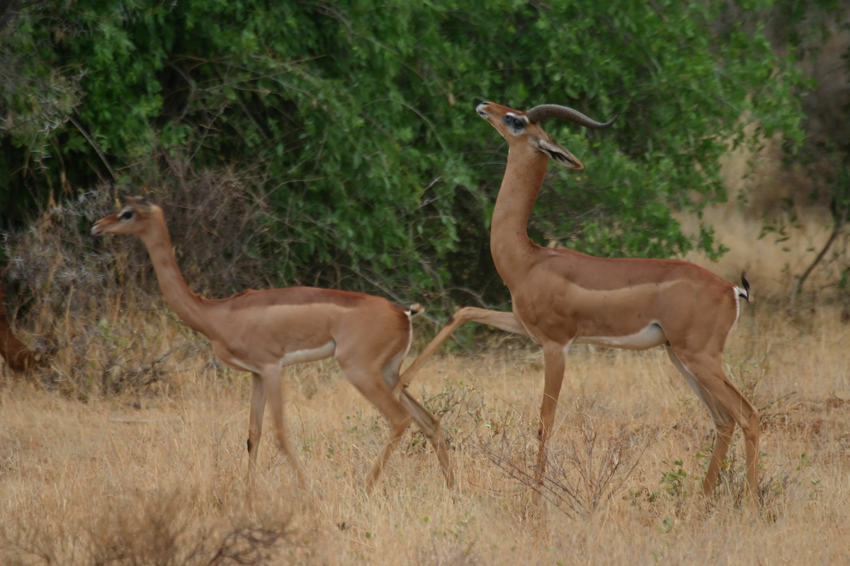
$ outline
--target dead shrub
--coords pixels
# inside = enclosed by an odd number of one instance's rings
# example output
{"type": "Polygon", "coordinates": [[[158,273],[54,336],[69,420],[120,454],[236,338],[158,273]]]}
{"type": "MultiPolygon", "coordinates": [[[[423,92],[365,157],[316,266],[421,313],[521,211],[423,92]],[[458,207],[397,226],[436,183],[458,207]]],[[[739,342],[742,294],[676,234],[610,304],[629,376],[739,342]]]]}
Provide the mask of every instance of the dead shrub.
{"type": "MultiPolygon", "coordinates": [[[[465,443],[484,421],[483,413],[485,406],[476,382],[453,381],[446,377],[442,390],[432,395],[424,388],[420,391],[424,407],[440,420],[448,448],[455,449],[465,443]]],[[[427,445],[427,438],[419,429],[414,427],[405,453],[424,450],[427,445]]]]}
{"type": "Polygon", "coordinates": [[[15,565],[62,564],[140,566],[154,564],[164,566],[215,566],[275,563],[275,557],[291,543],[292,533],[288,519],[281,519],[271,512],[254,519],[245,515],[218,522],[204,521],[196,515],[190,494],[183,492],[115,498],[103,509],[98,509],[89,518],[63,525],[34,521],[23,523],[17,528],[6,525],[0,532],[0,554],[6,564],[15,565]]]}
{"type": "Polygon", "coordinates": [[[537,478],[537,434],[533,427],[509,426],[500,427],[500,434],[490,442],[479,444],[481,450],[509,479],[535,491],[558,509],[573,518],[586,516],[619,493],[636,467],[642,455],[655,437],[646,430],[635,432],[615,427],[607,427],[605,423],[586,414],[577,414],[578,422],[560,434],[551,436],[547,444],[547,472],[541,477],[537,478]]]}
{"type": "Polygon", "coordinates": [[[463,536],[452,537],[447,540],[434,538],[429,546],[416,549],[416,563],[421,565],[438,566],[473,566],[480,563],[473,544],[464,540],[463,536]]]}

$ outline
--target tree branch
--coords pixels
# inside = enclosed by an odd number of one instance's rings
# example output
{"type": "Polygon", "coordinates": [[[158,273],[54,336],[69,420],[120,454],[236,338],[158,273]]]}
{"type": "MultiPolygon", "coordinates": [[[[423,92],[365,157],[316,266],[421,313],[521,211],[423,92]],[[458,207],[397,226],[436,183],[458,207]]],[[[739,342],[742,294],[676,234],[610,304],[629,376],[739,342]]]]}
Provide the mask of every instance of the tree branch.
{"type": "Polygon", "coordinates": [[[789,298],[788,311],[793,311],[795,306],[795,301],[801,290],[803,284],[816,267],[823,259],[830,248],[843,230],[847,215],[845,210],[843,214],[839,214],[837,210],[833,210],[834,227],[832,233],[824,246],[813,261],[800,277],[796,279],[789,298]]]}

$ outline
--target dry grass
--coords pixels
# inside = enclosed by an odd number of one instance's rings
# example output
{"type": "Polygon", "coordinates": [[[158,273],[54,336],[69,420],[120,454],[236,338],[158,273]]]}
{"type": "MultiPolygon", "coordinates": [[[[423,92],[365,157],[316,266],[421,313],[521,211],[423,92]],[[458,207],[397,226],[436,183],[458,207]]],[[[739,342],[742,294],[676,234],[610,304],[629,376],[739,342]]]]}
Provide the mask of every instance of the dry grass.
{"type": "Polygon", "coordinates": [[[695,563],[846,563],[850,558],[850,403],[850,371],[845,352],[850,339],[850,325],[840,323],[837,311],[825,308],[793,321],[759,303],[747,307],[727,349],[729,372],[762,411],[762,516],[753,520],[740,510],[743,450],[738,436],[718,495],[706,504],[698,495],[713,431],[709,418],[660,349],[639,353],[581,347],[571,353],[551,452],[552,466],[544,493],[549,501],[543,513],[535,513],[525,475],[536,451],[534,427],[542,389],[542,356],[514,341],[481,356],[433,359],[412,389],[443,415],[459,486],[448,493],[430,446],[424,451],[420,435],[409,432],[372,498],[361,492],[363,480],[387,433],[385,421],[340,377],[333,361],[289,369],[286,381],[288,423],[313,487],[302,494],[267,433],[260,452],[260,473],[253,508],[247,507],[245,482],[249,381],[210,362],[204,347],[169,371],[167,387],[146,388],[106,398],[91,396],[84,401],[20,381],[4,380],[0,395],[0,562],[11,564],[232,564],[253,563],[550,564],[695,563]]]}
{"type": "Polygon", "coordinates": [[[0,564],[119,564],[390,563],[397,564],[848,563],[850,554],[850,371],[845,349],[850,340],[850,324],[842,323],[842,301],[815,292],[832,282],[828,270],[813,277],[808,305],[790,319],[764,298],[781,300],[825,234],[817,210],[808,212],[786,252],[767,239],[757,240],[761,221],[728,205],[707,211],[706,218],[731,251],[717,264],[696,256],[690,258],[733,282],[745,268],[758,302],[747,306],[726,350],[729,373],[762,413],[761,515],[754,519],[741,511],[744,456],[738,432],[717,495],[706,503],[699,495],[714,431],[708,415],[660,349],[636,353],[583,346],[571,352],[550,453],[550,471],[542,489],[544,511],[535,511],[529,477],[536,452],[536,422],[542,391],[542,355],[518,339],[508,339],[481,354],[432,359],[412,388],[443,419],[459,487],[448,492],[432,451],[412,427],[371,498],[360,487],[387,434],[386,421],[341,378],[332,360],[290,369],[286,378],[287,422],[312,485],[307,494],[299,491],[287,465],[274,448],[267,419],[253,506],[246,504],[248,378],[216,363],[204,338],[188,333],[169,310],[128,285],[128,265],[148,265],[146,259],[107,248],[88,270],[62,280],[53,264],[44,264],[46,287],[32,286],[31,295],[48,306],[34,307],[32,331],[21,336],[30,345],[46,339],[57,355],[36,385],[0,375],[0,564]],[[82,293],[80,286],[101,271],[109,271],[107,294],[98,278],[82,293]]]}

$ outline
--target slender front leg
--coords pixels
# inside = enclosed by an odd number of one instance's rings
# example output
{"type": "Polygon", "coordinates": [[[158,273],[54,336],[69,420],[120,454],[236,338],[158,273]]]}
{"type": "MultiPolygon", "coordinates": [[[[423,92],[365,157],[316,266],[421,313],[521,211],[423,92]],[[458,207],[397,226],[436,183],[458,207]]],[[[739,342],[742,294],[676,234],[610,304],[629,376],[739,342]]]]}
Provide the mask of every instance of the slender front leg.
{"type": "Polygon", "coordinates": [[[546,465],[546,443],[554,425],[554,419],[559,396],[563,381],[565,368],[565,346],[551,342],[544,345],[545,382],[543,399],[541,407],[541,422],[539,432],[539,439],[540,443],[537,466],[537,479],[541,484],[546,465]]]}
{"type": "Polygon", "coordinates": [[[517,320],[513,313],[494,311],[472,307],[466,307],[455,313],[446,325],[435,338],[431,341],[414,361],[402,374],[393,390],[393,395],[397,398],[402,388],[407,387],[424,364],[461,325],[467,322],[475,322],[492,326],[517,335],[528,336],[527,331],[517,320]]]}
{"type": "Polygon", "coordinates": [[[250,488],[253,484],[253,476],[255,472],[257,457],[257,453],[262,435],[263,420],[266,401],[266,390],[261,376],[257,373],[252,373],[251,396],[251,401],[249,423],[247,446],[249,459],[247,481],[250,488]]]}
{"type": "Polygon", "coordinates": [[[298,460],[295,452],[286,433],[285,420],[283,410],[283,404],[281,378],[281,368],[276,365],[263,371],[263,380],[272,416],[278,446],[284,453],[295,472],[299,483],[303,489],[307,488],[306,475],[298,460]]]}

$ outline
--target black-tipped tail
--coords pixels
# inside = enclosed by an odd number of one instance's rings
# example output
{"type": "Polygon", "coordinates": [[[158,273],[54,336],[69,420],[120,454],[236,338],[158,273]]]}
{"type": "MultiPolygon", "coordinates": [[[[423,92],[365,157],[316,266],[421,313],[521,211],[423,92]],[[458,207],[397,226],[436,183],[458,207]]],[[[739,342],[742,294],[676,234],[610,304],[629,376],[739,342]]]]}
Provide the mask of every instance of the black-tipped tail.
{"type": "Polygon", "coordinates": [[[743,287],[743,292],[739,287],[738,292],[738,296],[745,299],[747,302],[751,302],[750,295],[750,286],[748,282],[743,273],[742,272],[741,280],[743,287]]]}
{"type": "Polygon", "coordinates": [[[407,310],[411,318],[415,316],[424,312],[426,310],[418,303],[409,306],[407,310]]]}

